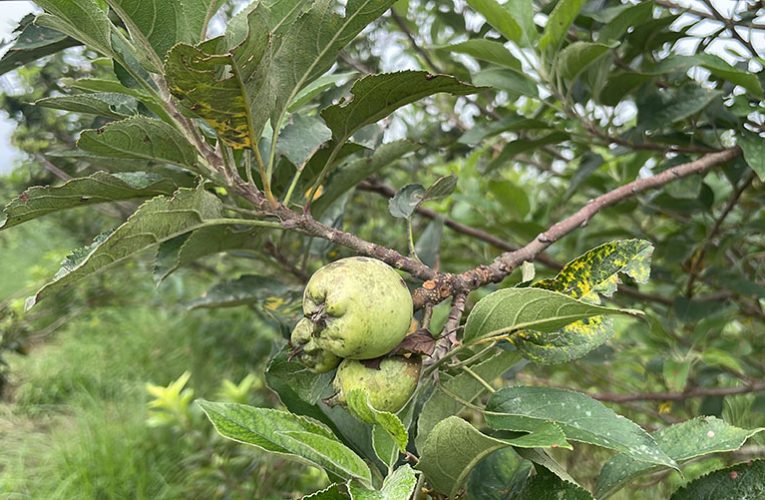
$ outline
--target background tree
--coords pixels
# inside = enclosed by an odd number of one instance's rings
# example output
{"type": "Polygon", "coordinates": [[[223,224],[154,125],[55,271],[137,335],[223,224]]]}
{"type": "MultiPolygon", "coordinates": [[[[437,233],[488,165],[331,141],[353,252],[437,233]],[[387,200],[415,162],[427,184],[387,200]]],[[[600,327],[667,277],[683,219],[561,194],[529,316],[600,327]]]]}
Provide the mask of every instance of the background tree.
{"type": "MultiPolygon", "coordinates": [[[[101,118],[62,154],[37,158],[48,170],[78,177],[56,187],[30,188],[6,206],[4,229],[59,210],[112,202],[133,215],[66,260],[54,278],[26,302],[33,311],[61,300],[92,275],[108,276],[118,264],[151,249],[158,283],[187,265],[221,280],[192,305],[211,309],[244,305],[284,336],[266,371],[266,382],[280,398],[281,410],[208,402],[199,403],[222,434],[267,450],[296,455],[324,469],[333,485],[322,495],[404,497],[419,494],[499,498],[507,490],[521,498],[540,498],[540,490],[587,498],[608,496],[641,476],[665,497],[684,481],[676,472],[686,461],[725,451],[727,461],[762,449],[737,450],[763,426],[762,303],[762,122],[762,64],[757,49],[759,2],[721,13],[711,1],[685,12],[670,2],[483,0],[458,3],[355,0],[339,9],[335,2],[261,1],[226,21],[222,36],[208,39],[208,24],[225,2],[39,1],[46,13],[27,23],[5,60],[5,70],[80,43],[101,56],[95,77],[67,81],[68,93],[44,98],[37,105],[101,118]],[[416,397],[396,415],[375,410],[361,393],[346,409],[326,406],[333,374],[315,376],[289,357],[285,339],[298,319],[301,287],[323,262],[354,254],[372,256],[406,273],[419,323],[399,349],[425,361],[416,397]],[[211,274],[204,261],[223,251],[229,256],[211,274]],[[625,420],[598,401],[618,403],[625,420]],[[725,60],[711,51],[725,42],[725,60]]],[[[675,494],[679,498],[739,477],[734,468],[728,476],[712,475],[675,494]]],[[[683,467],[688,480],[724,464],[717,456],[683,467]]],[[[753,492],[761,461],[737,485],[753,492]]]]}

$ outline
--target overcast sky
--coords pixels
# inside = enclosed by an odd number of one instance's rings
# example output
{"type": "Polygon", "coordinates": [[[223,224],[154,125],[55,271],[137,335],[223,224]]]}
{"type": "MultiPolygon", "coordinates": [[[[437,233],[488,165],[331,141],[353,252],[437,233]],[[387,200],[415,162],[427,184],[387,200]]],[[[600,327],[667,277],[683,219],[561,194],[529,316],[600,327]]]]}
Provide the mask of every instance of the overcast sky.
{"type": "MultiPolygon", "coordinates": [[[[0,0],[0,39],[7,39],[21,18],[35,8],[34,4],[30,1],[0,0]]],[[[0,174],[9,171],[20,156],[10,144],[9,138],[15,125],[4,112],[0,111],[0,174]]],[[[711,45],[707,50],[730,60],[730,55],[726,53],[726,48],[741,50],[734,41],[726,41],[711,45]]],[[[715,7],[726,15],[738,4],[738,0],[712,0],[715,7]]],[[[700,10],[706,10],[702,2],[698,0],[674,0],[676,4],[686,6],[691,5],[700,10]]],[[[705,31],[711,31],[716,23],[705,23],[692,33],[696,35],[703,35],[705,31]]],[[[13,87],[7,77],[0,77],[0,93],[13,87]]],[[[765,47],[765,33],[759,32],[754,41],[755,47],[765,47]]],[[[677,22],[680,26],[695,18],[689,16],[684,16],[677,22]]],[[[675,48],[681,52],[685,50],[692,51],[694,44],[683,44],[686,46],[675,48]]]]}

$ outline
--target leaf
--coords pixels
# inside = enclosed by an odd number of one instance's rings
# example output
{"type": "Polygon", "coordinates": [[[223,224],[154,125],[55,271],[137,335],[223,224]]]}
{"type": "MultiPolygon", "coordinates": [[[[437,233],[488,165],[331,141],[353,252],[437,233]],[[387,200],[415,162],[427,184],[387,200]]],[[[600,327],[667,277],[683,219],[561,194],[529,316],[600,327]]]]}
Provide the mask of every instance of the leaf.
{"type": "Polygon", "coordinates": [[[543,425],[553,422],[560,426],[568,439],[588,443],[622,452],[635,459],[676,468],[675,462],[661,450],[652,437],[636,424],[617,414],[601,403],[581,393],[554,388],[538,387],[514,387],[502,389],[493,394],[487,405],[485,416],[487,424],[494,429],[518,431],[535,432],[543,425]]]}
{"type": "Polygon", "coordinates": [[[61,0],[36,0],[36,4],[47,12],[37,17],[35,24],[41,27],[57,31],[73,38],[101,53],[108,56],[115,56],[112,46],[112,25],[104,8],[96,0],[79,0],[75,1],[61,0]]]}
{"type": "Polygon", "coordinates": [[[144,250],[181,235],[216,223],[222,212],[222,204],[216,196],[203,190],[180,189],[171,197],[163,196],[157,197],[145,203],[124,223],[102,241],[98,242],[81,261],[72,267],[64,266],[56,275],[54,279],[39,290],[36,296],[28,299],[28,308],[46,297],[60,292],[79,280],[101,271],[130,258],[144,250]]]}
{"type": "MultiPolygon", "coordinates": [[[[424,264],[430,267],[435,267],[439,261],[441,242],[443,234],[444,222],[441,217],[437,217],[427,225],[425,229],[419,236],[415,244],[415,253],[424,264]]],[[[432,351],[426,355],[431,355],[432,351]]]]}
{"type": "Polygon", "coordinates": [[[537,84],[522,72],[503,68],[489,68],[478,72],[473,75],[472,80],[473,84],[484,87],[490,87],[508,92],[511,96],[524,96],[535,97],[539,94],[537,84]]]}
{"type": "Polygon", "coordinates": [[[0,76],[19,67],[47,56],[61,51],[67,48],[79,45],[77,41],[55,30],[36,25],[34,16],[28,15],[23,18],[14,32],[19,34],[0,59],[0,76]]]}
{"type": "Polygon", "coordinates": [[[542,332],[530,330],[519,332],[512,336],[510,343],[516,347],[523,357],[541,365],[554,365],[568,362],[583,357],[612,338],[615,332],[610,319],[602,316],[595,316],[571,323],[554,332],[542,332]]]}
{"type": "Polygon", "coordinates": [[[559,0],[553,10],[548,17],[543,34],[539,41],[539,46],[540,50],[545,51],[548,47],[555,48],[562,40],[581,9],[585,3],[585,0],[559,0]]]}
{"type": "Polygon", "coordinates": [[[364,391],[360,389],[356,389],[351,391],[347,396],[347,402],[350,413],[360,420],[370,425],[378,426],[386,432],[393,438],[401,453],[405,453],[408,442],[408,435],[407,430],[399,418],[394,413],[376,410],[369,402],[369,395],[364,391]]]}
{"type": "Polygon", "coordinates": [[[82,133],[78,142],[78,147],[87,152],[103,157],[145,160],[170,163],[193,170],[197,170],[197,155],[196,151],[179,132],[169,125],[158,120],[138,116],[121,121],[112,123],[99,130],[87,130],[82,133]]]}
{"type": "Polygon", "coordinates": [[[566,264],[560,272],[553,278],[539,281],[532,286],[560,292],[575,298],[586,298],[595,293],[600,293],[610,297],[616,290],[619,273],[626,274],[639,283],[644,284],[649,280],[651,258],[654,248],[650,242],[637,239],[611,241],[599,246],[566,264]]]}
{"type": "Polygon", "coordinates": [[[409,219],[415,212],[417,208],[424,200],[426,191],[424,187],[418,184],[409,184],[400,189],[389,201],[389,211],[392,216],[398,218],[409,219]]]}
{"type": "Polygon", "coordinates": [[[495,64],[519,71],[523,68],[520,61],[507,50],[502,42],[486,39],[471,39],[466,41],[451,45],[436,47],[439,50],[469,55],[478,60],[495,64]]]}
{"type": "Polygon", "coordinates": [[[629,6],[623,10],[615,17],[606,23],[598,32],[598,42],[606,42],[619,39],[632,27],[638,26],[652,19],[653,13],[653,4],[650,2],[641,2],[637,4],[629,6]]]}
{"type": "Polygon", "coordinates": [[[758,135],[750,132],[742,132],[737,137],[737,143],[742,150],[745,161],[749,166],[758,176],[761,181],[765,181],[765,140],[758,135]]]}
{"type": "Polygon", "coordinates": [[[423,201],[442,199],[452,194],[456,188],[458,180],[458,178],[454,175],[439,177],[426,191],[424,195],[423,201]]]}
{"type": "Polygon", "coordinates": [[[724,94],[720,91],[709,90],[694,84],[687,84],[679,88],[658,93],[658,99],[655,93],[638,100],[638,126],[643,130],[661,129],[690,117],[702,111],[714,101],[724,94]]]}
{"type": "Polygon", "coordinates": [[[73,179],[60,186],[37,186],[29,188],[7,205],[3,212],[5,219],[0,222],[0,230],[8,228],[45,215],[63,210],[94,204],[130,199],[151,197],[162,194],[171,194],[176,188],[175,183],[158,175],[144,172],[135,172],[116,174],[97,172],[89,177],[73,179]]]}
{"type": "Polygon", "coordinates": [[[506,500],[514,498],[525,484],[534,468],[531,462],[523,459],[510,447],[493,452],[476,466],[469,476],[467,484],[467,497],[485,500],[506,500]]]}
{"type": "Polygon", "coordinates": [[[517,493],[512,496],[504,497],[509,500],[514,498],[520,500],[526,499],[543,500],[556,500],[560,499],[573,500],[592,500],[593,496],[588,491],[576,484],[564,480],[560,478],[553,473],[542,467],[538,467],[535,474],[528,478],[517,493]]]}
{"type": "Polygon", "coordinates": [[[453,95],[466,95],[476,93],[482,89],[463,83],[452,77],[441,75],[434,75],[421,71],[406,71],[402,72],[367,76],[357,81],[351,89],[351,98],[342,103],[331,106],[322,110],[321,115],[327,125],[332,131],[333,136],[338,144],[346,141],[354,132],[387,116],[400,107],[437,93],[449,93],[453,95]]]}
{"type": "Polygon", "coordinates": [[[554,131],[535,139],[519,139],[505,144],[501,153],[494,159],[483,169],[486,174],[498,168],[504,167],[514,158],[518,155],[530,151],[535,151],[546,145],[559,143],[569,139],[569,134],[561,131],[554,131]]]}
{"type": "Polygon", "coordinates": [[[370,490],[358,484],[354,481],[350,482],[348,487],[352,500],[407,500],[412,497],[417,484],[417,478],[416,473],[407,463],[395,470],[395,471],[383,480],[382,490],[370,490]]]}
{"type": "Polygon", "coordinates": [[[94,94],[87,94],[44,98],[35,102],[36,106],[87,114],[93,114],[111,118],[121,119],[127,117],[137,114],[137,102],[134,98],[120,94],[114,93],[96,93],[94,94]]]}
{"type": "Polygon", "coordinates": [[[292,414],[284,411],[227,403],[216,403],[197,399],[197,402],[222,436],[242,443],[254,445],[267,451],[296,456],[343,478],[351,479],[356,478],[367,484],[371,482],[371,472],[363,460],[336,438],[329,428],[317,420],[292,414]]]}
{"type": "Polygon", "coordinates": [[[289,160],[294,165],[301,169],[308,160],[319,148],[322,144],[331,139],[332,133],[320,118],[300,115],[294,115],[291,123],[286,126],[281,133],[277,145],[277,150],[289,160]]]}
{"type": "Polygon", "coordinates": [[[755,96],[762,97],[763,93],[762,85],[759,80],[756,74],[734,67],[718,56],[711,54],[701,53],[690,56],[673,55],[661,61],[649,69],[650,72],[656,74],[663,74],[671,72],[687,72],[691,67],[699,66],[708,70],[716,77],[742,87],[755,96]]]}
{"type": "Polygon", "coordinates": [[[420,460],[417,467],[425,473],[427,479],[436,490],[454,497],[462,486],[468,475],[478,463],[490,454],[500,449],[510,446],[533,447],[563,447],[570,448],[559,427],[552,425],[540,428],[539,434],[532,434],[515,439],[498,439],[483,434],[460,417],[450,416],[440,422],[433,428],[420,452],[420,460]]]}
{"type": "Polygon", "coordinates": [[[500,120],[475,125],[461,136],[458,143],[473,145],[481,143],[485,139],[507,131],[523,131],[548,128],[547,124],[539,120],[526,118],[520,115],[512,114],[504,117],[500,120]]]}
{"type": "Polygon", "coordinates": [[[489,24],[508,40],[518,42],[522,39],[523,31],[521,26],[515,18],[505,6],[501,5],[495,0],[467,0],[468,5],[483,16],[489,24]]]}
{"type": "MultiPolygon", "coordinates": [[[[462,411],[465,407],[462,401],[470,403],[482,396],[486,390],[484,386],[468,373],[462,373],[447,380],[444,374],[440,374],[441,380],[423,406],[418,419],[416,443],[417,450],[421,450],[432,429],[441,421],[450,416],[455,415],[462,411]],[[452,394],[457,396],[461,401],[454,398],[452,394]]],[[[485,361],[471,366],[472,371],[485,380],[492,380],[502,375],[518,363],[519,357],[515,353],[508,351],[503,351],[485,361]]]]}
{"type": "MultiPolygon", "coordinates": [[[[652,434],[656,442],[667,455],[678,463],[682,463],[694,458],[710,454],[737,450],[751,437],[765,429],[761,428],[748,430],[735,427],[713,416],[703,416],[664,428],[652,434]]],[[[648,463],[635,460],[624,454],[618,454],[605,463],[597,481],[595,493],[598,498],[606,498],[638,476],[652,472],[661,468],[648,463]]]]}
{"type": "Polygon", "coordinates": [[[635,311],[599,306],[583,302],[557,292],[534,288],[510,288],[493,292],[478,302],[470,314],[465,327],[464,342],[471,343],[482,338],[501,335],[523,330],[534,330],[540,332],[553,332],[573,322],[604,314],[631,314],[635,311]]]}
{"type": "Polygon", "coordinates": [[[159,58],[163,59],[169,50],[178,42],[196,43],[204,39],[209,21],[218,9],[224,4],[226,0],[184,0],[179,2],[159,0],[109,0],[110,5],[116,10],[127,26],[133,39],[141,38],[146,40],[159,58]]]}
{"type": "Polygon", "coordinates": [[[345,485],[336,483],[326,488],[305,496],[301,497],[301,500],[345,500],[348,498],[345,493],[345,485]]]}
{"type": "Polygon", "coordinates": [[[567,46],[558,54],[557,65],[557,71],[560,76],[567,80],[573,80],[589,66],[615,46],[610,44],[577,41],[567,46]]]}
{"type": "Polygon", "coordinates": [[[320,217],[332,203],[363,180],[392,164],[402,157],[413,152],[420,146],[413,142],[402,140],[381,145],[371,156],[353,161],[337,170],[331,175],[326,183],[325,188],[321,196],[312,206],[312,212],[315,217],[320,217]]]}
{"type": "Polygon", "coordinates": [[[711,473],[692,482],[672,495],[671,500],[732,500],[757,499],[765,497],[765,460],[754,460],[756,461],[742,463],[711,473]]]}
{"type": "MultiPolygon", "coordinates": [[[[223,282],[211,288],[201,297],[190,302],[187,306],[191,309],[233,307],[266,301],[269,297],[277,297],[281,299],[269,306],[275,309],[279,304],[287,302],[286,295],[292,291],[296,291],[295,288],[276,282],[272,278],[256,275],[243,275],[235,279],[223,282]]],[[[267,309],[270,304],[266,304],[267,309]]]]}

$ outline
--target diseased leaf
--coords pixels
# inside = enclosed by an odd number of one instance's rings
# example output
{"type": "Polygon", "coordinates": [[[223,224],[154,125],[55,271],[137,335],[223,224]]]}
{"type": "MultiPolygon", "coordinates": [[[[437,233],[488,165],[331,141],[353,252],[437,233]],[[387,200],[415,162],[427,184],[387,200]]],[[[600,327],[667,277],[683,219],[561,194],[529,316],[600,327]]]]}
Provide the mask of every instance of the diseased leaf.
{"type": "Polygon", "coordinates": [[[73,179],[60,186],[37,186],[29,188],[7,205],[3,212],[5,219],[0,222],[0,230],[8,228],[51,213],[87,205],[139,198],[147,198],[162,194],[171,194],[177,187],[174,182],[155,174],[140,172],[113,174],[98,172],[88,177],[73,179]]]}
{"type": "Polygon", "coordinates": [[[554,365],[564,363],[581,358],[606,342],[614,336],[615,330],[610,318],[602,316],[594,316],[583,320],[576,321],[554,332],[542,332],[531,330],[526,330],[519,332],[511,337],[510,341],[526,359],[541,365],[554,365]]]}
{"type": "Polygon", "coordinates": [[[493,292],[478,302],[468,317],[465,328],[464,341],[470,343],[482,338],[507,334],[524,330],[534,330],[540,332],[553,332],[573,322],[605,314],[637,314],[636,311],[605,307],[583,302],[557,292],[535,288],[510,288],[493,292]]]}
{"type": "Polygon", "coordinates": [[[437,93],[449,93],[453,95],[466,95],[476,93],[482,89],[463,83],[452,77],[440,75],[434,75],[421,71],[404,71],[404,72],[366,76],[355,83],[351,90],[352,97],[345,102],[325,108],[321,114],[337,142],[342,143],[355,132],[365,126],[374,123],[387,116],[400,107],[437,93]]]}
{"type": "Polygon", "coordinates": [[[125,159],[136,159],[170,163],[193,170],[197,169],[197,152],[176,129],[165,123],[158,120],[137,116],[121,121],[112,123],[99,130],[87,130],[82,133],[77,146],[85,151],[98,156],[125,159]]]}
{"type": "Polygon", "coordinates": [[[368,485],[371,481],[371,474],[368,467],[361,458],[337,439],[329,428],[318,421],[279,410],[252,407],[238,404],[220,403],[198,400],[197,404],[202,408],[217,430],[223,436],[242,443],[254,445],[267,451],[296,456],[339,476],[348,479],[356,478],[368,485]]]}
{"type": "Polygon", "coordinates": [[[746,462],[713,472],[694,481],[672,494],[671,500],[732,500],[759,499],[765,497],[765,460],[756,460],[752,462],[746,462]]]}
{"type": "MultiPolygon", "coordinates": [[[[731,425],[722,420],[712,416],[703,416],[662,429],[652,434],[656,442],[666,454],[679,464],[694,458],[710,454],[737,450],[751,437],[765,430],[765,428],[751,429],[742,429],[731,425]]],[[[618,454],[605,463],[598,478],[595,494],[599,498],[606,498],[638,476],[661,469],[652,464],[636,460],[624,454],[618,454]]]]}
{"type": "Polygon", "coordinates": [[[542,426],[553,422],[560,426],[568,440],[579,441],[623,452],[634,459],[675,468],[677,463],[660,448],[652,437],[636,424],[617,414],[601,403],[581,393],[554,388],[542,387],[513,387],[500,390],[493,394],[487,405],[485,416],[487,424],[494,429],[531,432],[535,432],[542,426]]]}

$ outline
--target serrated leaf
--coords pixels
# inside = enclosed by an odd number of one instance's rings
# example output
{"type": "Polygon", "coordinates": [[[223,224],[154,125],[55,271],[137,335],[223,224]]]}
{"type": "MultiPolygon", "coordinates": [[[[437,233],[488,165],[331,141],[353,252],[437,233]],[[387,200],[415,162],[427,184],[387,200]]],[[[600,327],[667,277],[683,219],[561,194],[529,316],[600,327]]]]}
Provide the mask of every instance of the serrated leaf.
{"type": "Polygon", "coordinates": [[[577,41],[567,46],[558,54],[557,63],[557,71],[560,76],[567,80],[573,80],[588,67],[598,59],[609,51],[614,45],[602,43],[587,42],[577,41]]]}
{"type": "Polygon", "coordinates": [[[478,60],[488,62],[516,70],[521,70],[522,66],[519,60],[508,51],[501,42],[495,40],[483,39],[472,39],[458,43],[452,45],[436,47],[439,50],[468,55],[478,60]]]}
{"type": "Polygon", "coordinates": [[[357,478],[366,484],[371,482],[371,472],[363,460],[336,438],[330,429],[320,422],[310,418],[296,415],[283,411],[229,403],[216,403],[197,399],[197,402],[222,436],[243,443],[252,445],[272,452],[296,456],[343,478],[350,479],[357,478]]]}
{"type": "Polygon", "coordinates": [[[312,212],[315,217],[321,217],[328,207],[342,195],[354,187],[360,182],[417,149],[419,145],[409,141],[402,140],[381,145],[371,156],[353,161],[337,170],[331,175],[326,183],[325,188],[321,196],[312,206],[312,212]]]}
{"type": "Polygon", "coordinates": [[[495,0],[467,0],[468,5],[483,16],[491,26],[499,32],[503,36],[509,40],[519,42],[523,34],[523,29],[519,23],[505,6],[501,5],[495,0]]]}
{"type": "MultiPolygon", "coordinates": [[[[417,449],[421,449],[432,430],[439,422],[448,417],[460,413],[465,407],[463,401],[470,403],[485,394],[486,388],[472,376],[467,373],[462,373],[445,381],[445,375],[441,375],[441,381],[432,394],[424,404],[418,418],[416,445],[417,449]],[[452,398],[451,393],[459,397],[462,401],[452,398]]],[[[519,360],[517,354],[507,351],[503,351],[481,363],[471,366],[472,371],[485,380],[492,380],[500,376],[512,368],[519,360]]]]}
{"type": "Polygon", "coordinates": [[[356,82],[351,89],[351,98],[345,102],[325,108],[321,113],[336,142],[342,143],[364,126],[374,123],[387,116],[400,107],[437,93],[448,93],[454,95],[466,95],[476,93],[482,89],[462,82],[452,77],[441,75],[434,75],[421,71],[405,71],[396,73],[369,75],[356,82]]]}
{"type": "Polygon", "coordinates": [[[575,298],[585,298],[594,293],[600,293],[610,297],[616,289],[618,275],[622,273],[628,275],[637,282],[643,284],[647,282],[650,276],[650,266],[651,258],[654,248],[650,242],[638,239],[610,241],[589,251],[566,264],[560,272],[553,278],[539,281],[532,286],[557,291],[575,298]]]}
{"type": "Polygon", "coordinates": [[[197,170],[197,152],[177,130],[162,121],[138,116],[121,121],[112,123],[99,130],[87,130],[82,133],[78,142],[78,147],[85,151],[101,157],[145,160],[170,163],[193,170],[197,170]]]}
{"type": "Polygon", "coordinates": [[[364,487],[353,481],[349,483],[348,488],[352,500],[407,500],[411,498],[417,484],[417,476],[415,471],[407,464],[406,464],[394,470],[394,472],[384,479],[381,490],[372,490],[364,487]]]}
{"type": "Polygon", "coordinates": [[[116,93],[96,93],[77,95],[52,97],[41,99],[35,102],[36,107],[37,106],[80,113],[91,114],[112,118],[123,119],[137,114],[137,101],[132,97],[116,93]]]}
{"type": "Polygon", "coordinates": [[[465,328],[464,341],[469,344],[482,338],[502,335],[523,330],[534,330],[540,332],[553,332],[573,322],[604,314],[636,314],[635,311],[600,306],[583,302],[557,292],[535,288],[511,288],[493,292],[478,302],[469,315],[465,328]]]}
{"type": "Polygon", "coordinates": [[[438,423],[432,430],[420,452],[420,459],[417,468],[425,473],[427,479],[436,490],[454,497],[462,486],[468,475],[481,460],[497,450],[511,446],[538,448],[543,447],[563,447],[570,448],[560,428],[552,424],[540,427],[538,433],[534,433],[514,439],[498,439],[485,435],[463,419],[456,416],[450,416],[438,423]]]}
{"type": "Polygon", "coordinates": [[[305,496],[301,497],[301,500],[345,500],[348,498],[345,493],[345,485],[336,483],[326,488],[305,496]]]}
{"type": "Polygon", "coordinates": [[[672,495],[671,500],[753,500],[765,497],[765,460],[757,460],[753,462],[746,462],[713,472],[692,482],[672,495]]]}
{"type": "Polygon", "coordinates": [[[615,333],[611,320],[603,316],[594,316],[589,318],[571,323],[554,332],[542,332],[530,330],[521,331],[511,337],[510,341],[526,359],[541,365],[554,365],[568,362],[582,357],[608,341],[615,333]]]}
{"type": "Polygon", "coordinates": [[[400,189],[389,201],[389,211],[392,216],[398,218],[409,219],[415,212],[417,208],[424,199],[426,191],[422,185],[418,184],[409,184],[400,189]]]}
{"type": "Polygon", "coordinates": [[[554,48],[558,46],[585,3],[585,0],[559,0],[553,10],[548,17],[542,36],[539,41],[539,47],[543,51],[550,47],[554,48]]]}
{"type": "Polygon", "coordinates": [[[105,9],[94,0],[63,1],[59,0],[36,0],[36,4],[44,9],[46,13],[37,17],[35,23],[39,26],[54,30],[67,35],[79,41],[102,54],[110,56],[115,54],[112,48],[112,26],[105,9]]]}
{"type": "Polygon", "coordinates": [[[601,403],[583,394],[556,388],[536,387],[514,387],[502,389],[493,394],[487,405],[485,416],[487,424],[494,429],[533,432],[550,422],[558,424],[569,440],[578,441],[620,451],[635,459],[675,468],[677,464],[662,451],[652,437],[636,424],[617,414],[601,403]]]}
{"type": "MultiPolygon", "coordinates": [[[[722,420],[712,416],[703,416],[664,428],[652,434],[656,442],[668,456],[680,464],[694,458],[714,453],[733,451],[739,449],[751,437],[765,430],[765,428],[751,429],[742,429],[731,425],[722,420]]],[[[595,494],[599,498],[606,498],[638,476],[660,469],[661,468],[645,462],[635,460],[624,454],[618,454],[605,463],[598,478],[595,494]]]]}
{"type": "Polygon", "coordinates": [[[749,166],[757,175],[761,181],[765,181],[765,139],[756,134],[749,132],[741,132],[737,138],[737,142],[743,153],[744,158],[749,166]]]}
{"type": "Polygon", "coordinates": [[[378,426],[390,435],[394,440],[402,453],[406,452],[406,447],[408,443],[408,435],[407,430],[401,421],[395,414],[375,409],[369,402],[369,395],[364,391],[359,388],[350,392],[347,396],[347,402],[350,413],[360,420],[370,425],[378,426]]]}
{"type": "Polygon", "coordinates": [[[23,18],[14,32],[19,34],[0,59],[0,76],[19,67],[44,57],[61,51],[67,48],[79,45],[77,41],[55,30],[36,25],[34,16],[30,15],[23,18]]]}
{"type": "Polygon", "coordinates": [[[249,304],[263,302],[272,297],[280,299],[275,303],[265,304],[265,307],[275,309],[287,303],[289,293],[296,291],[295,287],[278,282],[269,277],[256,275],[243,275],[235,279],[225,281],[211,288],[201,297],[192,301],[188,305],[189,309],[234,307],[249,304]]]}
{"type": "Polygon", "coordinates": [[[35,297],[30,298],[28,308],[48,296],[60,292],[80,280],[130,258],[142,251],[181,235],[216,223],[222,212],[222,203],[216,196],[203,190],[180,189],[171,197],[163,196],[157,197],[143,204],[131,217],[104,240],[91,249],[87,256],[74,268],[62,268],[53,280],[40,289],[35,297]]]}
{"type": "Polygon", "coordinates": [[[7,205],[3,212],[5,219],[0,222],[0,230],[5,229],[48,214],[81,206],[122,200],[151,197],[162,194],[171,194],[176,188],[175,183],[158,175],[142,172],[115,174],[98,172],[88,177],[73,179],[59,186],[37,186],[29,188],[7,205]]]}

